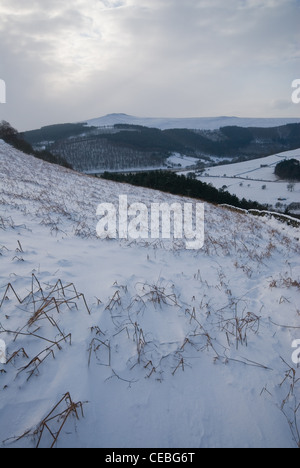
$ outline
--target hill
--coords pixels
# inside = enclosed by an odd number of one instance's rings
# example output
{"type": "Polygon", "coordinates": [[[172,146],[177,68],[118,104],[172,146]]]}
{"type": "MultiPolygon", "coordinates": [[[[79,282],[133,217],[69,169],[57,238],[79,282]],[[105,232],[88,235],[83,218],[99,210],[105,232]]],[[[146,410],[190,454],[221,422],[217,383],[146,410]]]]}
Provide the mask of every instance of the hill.
{"type": "Polygon", "coordinates": [[[270,154],[294,149],[300,147],[300,123],[289,124],[273,128],[227,126],[214,130],[203,130],[182,128],[162,129],[121,123],[102,127],[90,126],[83,124],[67,124],[51,126],[29,132],[23,133],[25,140],[39,149],[46,149],[58,157],[66,161],[75,169],[84,172],[124,171],[132,169],[159,168],[167,167],[169,159],[175,153],[198,159],[200,165],[216,157],[242,160],[262,157],[270,154]]]}
{"type": "Polygon", "coordinates": [[[143,118],[120,113],[113,114],[109,114],[98,118],[91,119],[87,121],[87,125],[98,127],[113,126],[117,124],[123,124],[144,126],[157,128],[163,130],[171,129],[210,130],[216,130],[226,126],[253,127],[267,128],[281,126],[292,123],[300,123],[300,119],[292,118],[242,118],[231,116],[207,117],[185,118],[153,118],[147,117],[143,118]]]}
{"type": "Polygon", "coordinates": [[[299,444],[299,371],[297,350],[291,346],[299,337],[299,230],[268,219],[254,217],[205,203],[205,240],[202,250],[186,250],[184,241],[176,239],[98,239],[96,233],[98,203],[118,204],[120,195],[127,195],[129,203],[143,203],[150,209],[152,203],[195,203],[191,199],[94,178],[36,159],[0,141],[0,338],[2,345],[0,369],[0,447],[90,447],[119,448],[295,447],[299,444]]]}

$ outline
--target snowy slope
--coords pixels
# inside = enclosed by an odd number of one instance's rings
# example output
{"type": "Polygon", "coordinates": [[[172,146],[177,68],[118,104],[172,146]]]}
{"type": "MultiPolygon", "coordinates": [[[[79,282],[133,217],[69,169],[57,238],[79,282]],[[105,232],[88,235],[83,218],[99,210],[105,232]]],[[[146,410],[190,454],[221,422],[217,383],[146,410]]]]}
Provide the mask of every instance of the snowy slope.
{"type": "Polygon", "coordinates": [[[193,129],[214,130],[226,126],[255,127],[261,127],[266,128],[279,126],[288,124],[289,123],[299,123],[300,119],[292,118],[244,118],[222,116],[218,117],[178,118],[161,118],[139,117],[129,115],[120,113],[110,114],[97,118],[88,120],[87,123],[90,126],[102,127],[107,126],[112,126],[116,124],[121,124],[140,125],[150,127],[158,128],[162,130],[168,129],[179,128],[193,129]]]}
{"type": "Polygon", "coordinates": [[[296,424],[300,422],[296,408],[299,403],[299,372],[292,360],[292,342],[299,338],[299,230],[210,205],[205,205],[205,245],[201,251],[187,251],[182,243],[147,240],[126,241],[97,239],[95,230],[97,221],[96,209],[99,202],[117,202],[119,194],[127,194],[129,202],[182,201],[179,197],[93,178],[51,165],[19,152],[0,141],[0,339],[6,343],[6,364],[0,364],[0,447],[45,447],[141,447],[174,448],[225,447],[296,447],[298,442],[296,424]]]}
{"type": "Polygon", "coordinates": [[[292,158],[300,160],[300,149],[297,149],[261,158],[234,164],[217,166],[206,168],[203,174],[199,175],[197,179],[211,184],[219,189],[225,186],[227,191],[241,199],[245,198],[249,200],[257,201],[262,204],[266,204],[270,205],[275,209],[277,203],[281,204],[280,209],[284,212],[287,206],[293,203],[300,203],[300,182],[295,182],[292,191],[288,189],[289,181],[279,179],[274,173],[276,165],[281,161],[292,158]]]}

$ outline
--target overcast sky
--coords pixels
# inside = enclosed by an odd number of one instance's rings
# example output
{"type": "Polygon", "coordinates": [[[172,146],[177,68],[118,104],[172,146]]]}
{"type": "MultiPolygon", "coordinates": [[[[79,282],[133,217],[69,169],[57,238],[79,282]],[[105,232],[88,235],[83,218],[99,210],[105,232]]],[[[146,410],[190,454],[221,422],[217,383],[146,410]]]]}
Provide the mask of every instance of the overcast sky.
{"type": "Polygon", "coordinates": [[[292,104],[292,81],[300,76],[300,0],[65,0],[0,0],[0,78],[6,82],[6,104],[0,104],[0,120],[7,120],[20,131],[54,123],[73,122],[99,117],[108,113],[121,112],[142,117],[206,117],[224,115],[233,115],[241,117],[300,117],[300,105],[292,104]]]}

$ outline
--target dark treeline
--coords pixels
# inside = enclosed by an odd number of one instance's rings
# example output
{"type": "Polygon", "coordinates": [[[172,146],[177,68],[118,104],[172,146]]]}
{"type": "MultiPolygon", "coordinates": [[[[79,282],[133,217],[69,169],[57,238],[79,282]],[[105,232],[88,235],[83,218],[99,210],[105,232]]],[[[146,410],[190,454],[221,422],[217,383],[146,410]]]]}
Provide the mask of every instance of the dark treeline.
{"type": "Polygon", "coordinates": [[[86,123],[67,123],[65,124],[57,124],[53,125],[45,126],[40,129],[28,131],[24,132],[24,137],[26,141],[33,145],[43,142],[55,141],[81,135],[82,134],[87,131],[91,132],[96,127],[86,127],[86,123]]]}
{"type": "Polygon", "coordinates": [[[140,126],[120,125],[114,126],[120,131],[109,135],[101,135],[113,143],[122,146],[130,146],[144,151],[175,152],[192,155],[197,155],[201,153],[211,154],[221,156],[235,156],[254,152],[263,157],[273,151],[278,152],[285,149],[297,149],[300,145],[300,124],[289,124],[281,127],[267,128],[245,128],[234,126],[223,127],[218,131],[219,139],[212,138],[212,132],[205,135],[193,130],[183,129],[178,129],[162,130],[140,126]]]}
{"type": "Polygon", "coordinates": [[[290,159],[290,160],[283,161],[277,164],[275,170],[275,174],[282,179],[293,181],[300,181],[300,163],[298,160],[294,159],[290,159]]]}
{"type": "Polygon", "coordinates": [[[144,172],[125,174],[119,174],[106,172],[102,176],[104,179],[128,183],[132,185],[145,187],[169,193],[203,200],[211,203],[220,204],[227,204],[244,209],[251,209],[266,210],[268,207],[252,201],[242,200],[226,191],[217,189],[210,185],[200,181],[185,177],[184,175],[178,175],[172,172],[164,171],[153,171],[149,172],[144,172]]]}
{"type": "Polygon", "coordinates": [[[72,166],[63,158],[58,155],[54,155],[48,151],[37,151],[33,149],[30,143],[23,138],[23,134],[19,132],[15,129],[6,121],[2,121],[0,124],[0,139],[2,139],[7,143],[19,150],[23,152],[34,156],[39,159],[68,168],[72,168],[72,166]]]}
{"type": "Polygon", "coordinates": [[[93,135],[80,138],[67,139],[58,141],[51,146],[51,152],[62,157],[70,163],[75,170],[80,171],[109,171],[133,169],[144,169],[156,167],[163,167],[165,160],[165,156],[156,153],[139,150],[134,147],[126,146],[118,147],[118,145],[112,143],[106,138],[100,138],[99,135],[93,135]]]}

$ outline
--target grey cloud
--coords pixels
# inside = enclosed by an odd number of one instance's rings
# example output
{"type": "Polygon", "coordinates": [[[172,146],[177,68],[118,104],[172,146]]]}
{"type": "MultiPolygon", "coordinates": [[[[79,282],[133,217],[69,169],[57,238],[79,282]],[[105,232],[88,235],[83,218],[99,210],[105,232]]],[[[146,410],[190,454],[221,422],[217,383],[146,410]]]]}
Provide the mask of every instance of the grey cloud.
{"type": "Polygon", "coordinates": [[[74,0],[67,2],[48,0],[46,9],[43,0],[2,0],[0,7],[0,77],[8,82],[10,101],[0,110],[21,128],[31,128],[58,121],[73,121],[94,117],[110,112],[123,112],[159,116],[184,116],[237,114],[243,116],[296,116],[299,109],[278,104],[287,101],[291,81],[298,77],[300,59],[299,0],[193,0],[74,0]]]}

